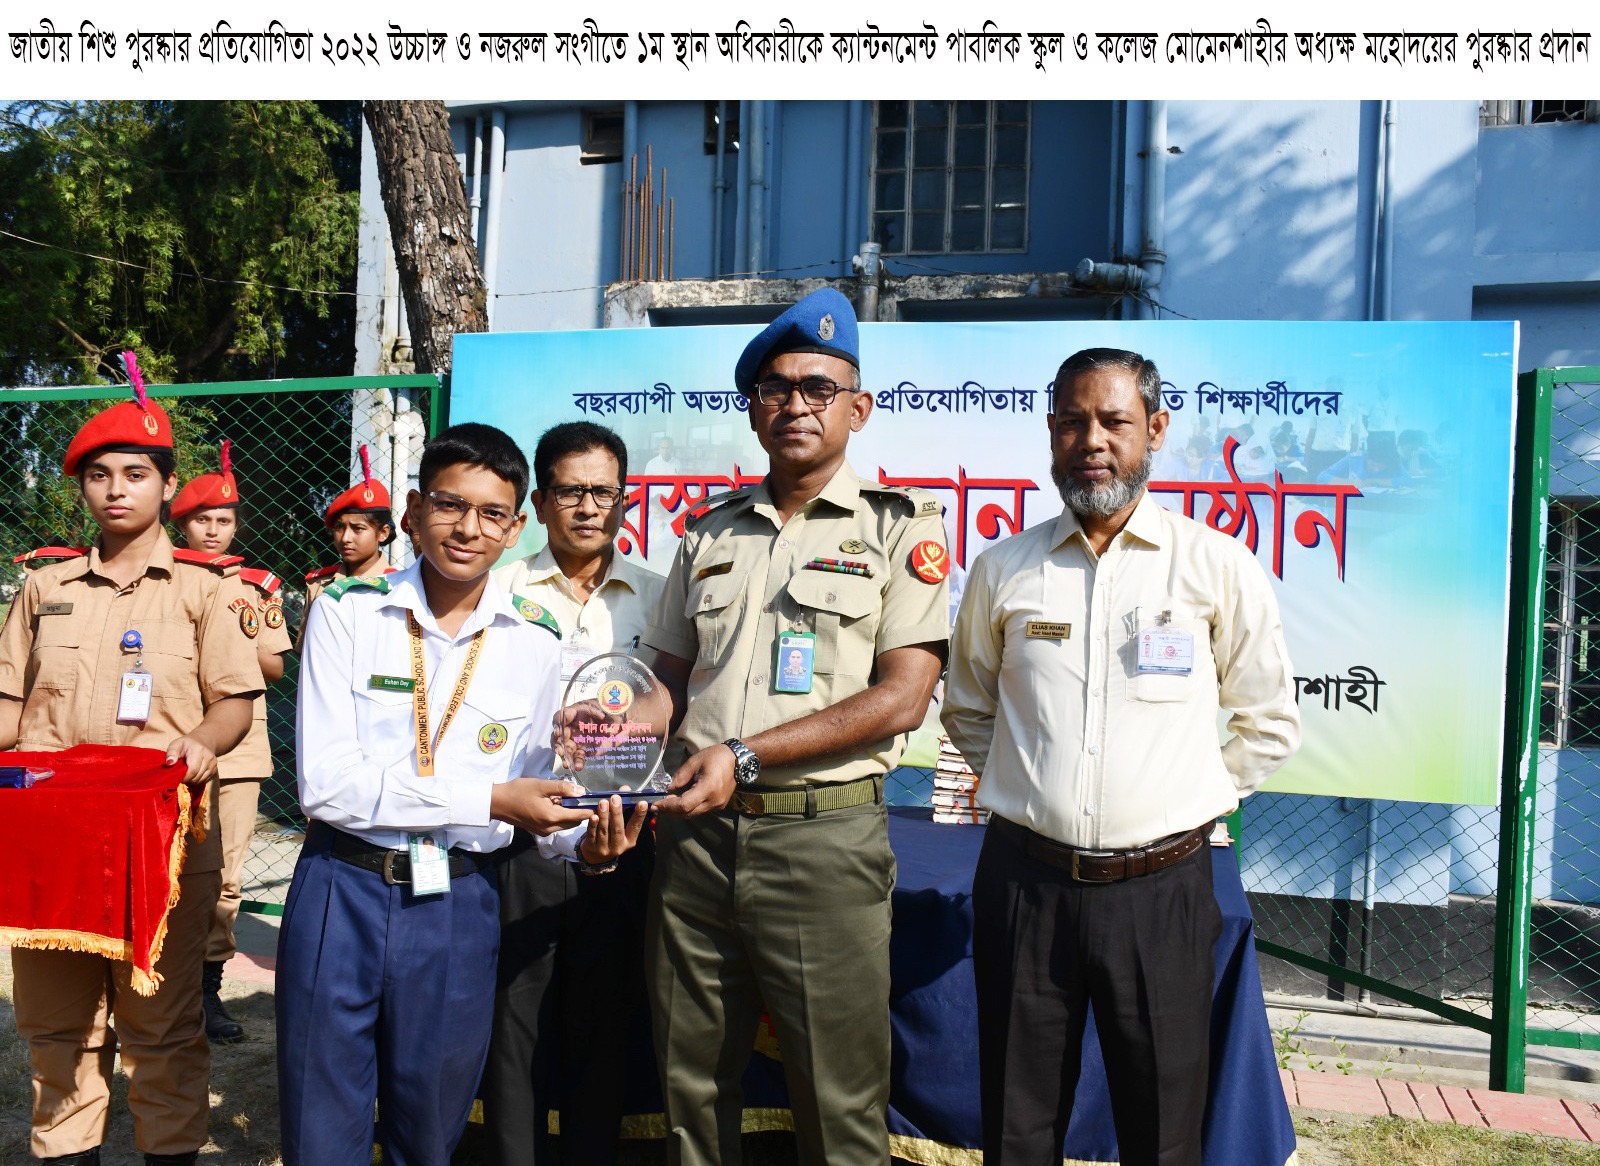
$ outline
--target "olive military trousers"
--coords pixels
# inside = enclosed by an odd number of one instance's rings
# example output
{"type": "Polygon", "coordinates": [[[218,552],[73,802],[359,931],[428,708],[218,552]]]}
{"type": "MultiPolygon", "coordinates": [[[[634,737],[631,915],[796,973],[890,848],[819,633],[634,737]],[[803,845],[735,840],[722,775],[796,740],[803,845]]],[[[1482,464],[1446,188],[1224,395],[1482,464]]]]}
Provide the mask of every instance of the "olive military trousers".
{"type": "Polygon", "coordinates": [[[749,817],[728,810],[694,819],[659,819],[656,867],[647,925],[646,956],[655,1043],[665,1102],[669,1161],[678,1166],[741,1162],[742,1081],[763,1009],[773,1022],[785,1074],[801,1162],[814,1166],[888,1166],[886,1115],[890,1071],[889,976],[890,898],[895,872],[884,805],[871,803],[806,817],[802,814],[749,817]]]}

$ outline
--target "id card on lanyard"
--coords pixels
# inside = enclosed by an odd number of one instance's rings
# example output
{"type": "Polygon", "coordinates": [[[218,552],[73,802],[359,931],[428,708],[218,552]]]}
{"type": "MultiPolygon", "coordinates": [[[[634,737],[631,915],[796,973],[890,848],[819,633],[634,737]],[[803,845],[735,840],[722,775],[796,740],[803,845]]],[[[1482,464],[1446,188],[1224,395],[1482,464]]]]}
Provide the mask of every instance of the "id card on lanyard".
{"type": "MultiPolygon", "coordinates": [[[[413,613],[407,612],[411,663],[413,719],[419,775],[433,777],[436,752],[461,706],[480,658],[486,629],[480,629],[471,639],[463,666],[441,718],[436,732],[431,731],[422,630],[413,613]]],[[[411,862],[413,895],[450,893],[448,852],[437,845],[431,833],[407,833],[411,862]]]]}
{"type": "Polygon", "coordinates": [[[153,702],[153,676],[144,668],[142,658],[142,639],[138,631],[131,629],[122,636],[121,645],[125,650],[132,650],[137,654],[132,668],[122,674],[119,689],[116,722],[124,724],[144,724],[149,721],[153,702]]]}

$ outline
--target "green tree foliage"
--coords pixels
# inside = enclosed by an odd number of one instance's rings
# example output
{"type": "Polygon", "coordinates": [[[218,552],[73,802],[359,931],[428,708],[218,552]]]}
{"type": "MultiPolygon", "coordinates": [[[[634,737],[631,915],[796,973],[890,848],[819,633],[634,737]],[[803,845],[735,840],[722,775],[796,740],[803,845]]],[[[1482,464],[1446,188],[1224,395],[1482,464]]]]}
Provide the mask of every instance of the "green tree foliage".
{"type": "Polygon", "coordinates": [[[110,102],[12,102],[0,108],[0,192],[0,282],[0,385],[92,383],[116,376],[115,353],[134,348],[152,383],[219,380],[313,372],[348,373],[348,350],[336,367],[309,368],[306,357],[327,349],[331,334],[351,335],[352,290],[358,218],[354,132],[359,123],[359,106],[320,106],[312,101],[110,102]]]}

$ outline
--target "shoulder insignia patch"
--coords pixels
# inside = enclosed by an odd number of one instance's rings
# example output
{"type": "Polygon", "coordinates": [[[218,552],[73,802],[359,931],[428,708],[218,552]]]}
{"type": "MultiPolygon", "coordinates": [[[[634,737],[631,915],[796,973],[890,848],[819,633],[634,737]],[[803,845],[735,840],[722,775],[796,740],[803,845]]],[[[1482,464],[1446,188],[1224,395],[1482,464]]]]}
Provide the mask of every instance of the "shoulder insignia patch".
{"type": "Polygon", "coordinates": [[[939,542],[932,540],[923,540],[913,548],[910,555],[910,566],[919,579],[930,584],[939,584],[950,574],[950,560],[946,548],[939,542]]]}
{"type": "Polygon", "coordinates": [[[549,611],[533,600],[514,595],[511,602],[517,611],[527,622],[544,628],[556,636],[559,641],[561,635],[558,623],[549,611]]]}
{"type": "Polygon", "coordinates": [[[265,595],[269,597],[280,591],[283,585],[283,580],[274,573],[268,570],[260,568],[241,568],[239,577],[257,588],[265,595]]]}
{"type": "Polygon", "coordinates": [[[15,556],[13,560],[17,564],[30,563],[41,565],[50,561],[63,560],[85,556],[89,549],[85,547],[74,548],[55,546],[46,546],[15,556]]]}
{"type": "Polygon", "coordinates": [[[307,583],[314,582],[335,576],[338,572],[340,564],[333,564],[307,573],[304,578],[307,583]]]}
{"type": "Polygon", "coordinates": [[[366,589],[374,590],[385,595],[390,589],[390,582],[382,576],[351,576],[338,579],[327,587],[322,594],[336,601],[351,590],[366,589]]]}
{"type": "Polygon", "coordinates": [[[229,602],[229,609],[238,613],[241,631],[248,639],[255,639],[259,633],[259,624],[254,608],[247,598],[239,597],[229,602]]]}
{"type": "Polygon", "coordinates": [[[276,629],[283,627],[285,622],[281,598],[275,596],[267,600],[263,607],[262,619],[268,628],[276,629]]]}

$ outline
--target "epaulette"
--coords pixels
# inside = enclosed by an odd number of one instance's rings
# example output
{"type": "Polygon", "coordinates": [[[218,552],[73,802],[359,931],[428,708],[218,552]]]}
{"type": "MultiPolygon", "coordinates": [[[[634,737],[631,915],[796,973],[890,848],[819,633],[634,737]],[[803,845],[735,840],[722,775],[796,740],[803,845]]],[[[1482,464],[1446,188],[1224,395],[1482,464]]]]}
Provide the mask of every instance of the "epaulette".
{"type": "Polygon", "coordinates": [[[73,548],[56,546],[43,547],[15,556],[13,561],[18,564],[31,563],[42,565],[47,561],[76,558],[87,554],[88,547],[73,548]]]}
{"type": "Polygon", "coordinates": [[[944,508],[936,496],[929,491],[917,487],[885,485],[879,482],[863,480],[860,485],[863,491],[896,496],[910,504],[912,517],[936,517],[942,515],[944,508]]]}
{"type": "Polygon", "coordinates": [[[329,585],[322,594],[336,601],[349,591],[356,589],[370,589],[386,594],[390,589],[390,582],[383,576],[350,576],[342,578],[329,585]]]}
{"type": "Polygon", "coordinates": [[[747,498],[756,487],[746,486],[724,492],[711,497],[694,506],[685,514],[685,529],[692,527],[713,510],[733,500],[747,498]]]}
{"type": "Polygon", "coordinates": [[[274,573],[268,570],[260,568],[241,568],[240,575],[242,579],[256,587],[269,597],[277,593],[283,586],[283,580],[274,573]]]}
{"type": "Polygon", "coordinates": [[[233,555],[211,555],[185,548],[173,548],[173,556],[176,561],[207,567],[226,574],[228,569],[237,567],[244,562],[243,556],[233,555]]]}
{"type": "Polygon", "coordinates": [[[325,567],[319,568],[310,572],[305,575],[305,582],[310,583],[318,581],[325,578],[329,578],[337,574],[342,564],[334,564],[325,567]]]}
{"type": "Polygon", "coordinates": [[[517,595],[512,595],[512,603],[520,615],[528,622],[546,629],[560,640],[561,634],[558,623],[546,608],[534,601],[517,595]]]}

